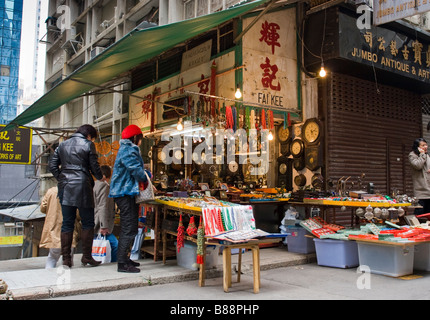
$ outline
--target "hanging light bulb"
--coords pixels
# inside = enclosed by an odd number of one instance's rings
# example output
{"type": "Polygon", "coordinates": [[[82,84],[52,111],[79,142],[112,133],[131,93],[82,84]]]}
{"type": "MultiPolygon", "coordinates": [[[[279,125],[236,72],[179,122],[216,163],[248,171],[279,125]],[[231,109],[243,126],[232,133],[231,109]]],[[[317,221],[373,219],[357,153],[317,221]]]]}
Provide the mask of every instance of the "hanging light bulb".
{"type": "Polygon", "coordinates": [[[242,94],[238,85],[236,92],[235,93],[235,97],[236,99],[240,99],[242,96],[242,94]]]}
{"type": "Polygon", "coordinates": [[[273,139],[273,135],[271,131],[269,131],[268,138],[269,141],[272,141],[273,139]]]}
{"type": "Polygon", "coordinates": [[[323,78],[325,77],[327,73],[326,72],[324,68],[324,66],[323,61],[321,64],[321,68],[319,72],[319,76],[323,78]]]}
{"type": "Polygon", "coordinates": [[[177,127],[176,127],[178,131],[182,131],[183,129],[182,118],[179,118],[178,122],[177,127]]]}

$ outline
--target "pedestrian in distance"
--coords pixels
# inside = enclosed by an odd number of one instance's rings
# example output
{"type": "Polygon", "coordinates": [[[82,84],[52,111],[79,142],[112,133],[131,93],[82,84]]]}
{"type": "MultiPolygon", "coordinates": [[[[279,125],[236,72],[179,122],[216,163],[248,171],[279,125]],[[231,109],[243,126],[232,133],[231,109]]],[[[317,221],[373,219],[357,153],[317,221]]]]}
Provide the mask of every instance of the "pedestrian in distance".
{"type": "Polygon", "coordinates": [[[424,208],[421,209],[415,209],[415,215],[418,215],[426,213],[430,213],[430,157],[427,152],[428,150],[428,146],[426,140],[422,138],[417,138],[413,143],[412,150],[408,156],[412,170],[412,179],[413,183],[414,195],[418,200],[419,204],[424,208]]]}
{"type": "MultiPolygon", "coordinates": [[[[42,200],[40,207],[40,211],[46,214],[39,247],[44,248],[49,250],[49,252],[46,263],[45,268],[55,268],[59,259],[61,256],[61,236],[62,216],[61,207],[58,196],[58,187],[53,187],[48,189],[42,200]]],[[[73,255],[78,242],[81,229],[81,224],[79,216],[76,217],[71,252],[72,266],[73,264],[73,255]]]]}
{"type": "Polygon", "coordinates": [[[109,198],[109,194],[110,188],[109,182],[111,175],[111,168],[104,164],[101,168],[102,173],[106,177],[106,181],[95,181],[94,191],[95,207],[94,211],[95,213],[95,231],[106,237],[110,244],[111,248],[111,262],[116,262],[117,260],[118,241],[113,233],[115,216],[115,204],[113,198],[109,198]]]}
{"type": "Polygon", "coordinates": [[[78,210],[81,218],[82,226],[81,238],[82,244],[82,256],[81,261],[84,266],[89,265],[96,266],[101,263],[92,258],[92,244],[94,236],[94,197],[93,193],[94,181],[93,176],[99,180],[105,179],[100,168],[94,142],[97,137],[97,130],[92,126],[87,124],[79,127],[73,135],[58,146],[49,162],[49,169],[58,182],[58,196],[61,204],[63,219],[61,231],[61,251],[63,258],[63,265],[72,267],[71,256],[71,247],[73,235],[75,218],[78,210]]]}
{"type": "Polygon", "coordinates": [[[114,166],[111,180],[109,196],[113,198],[119,209],[120,213],[120,229],[118,249],[118,272],[138,273],[141,270],[137,268],[140,264],[131,260],[128,256],[128,252],[138,232],[138,225],[139,205],[136,203],[135,196],[139,194],[139,182],[147,183],[147,174],[150,179],[152,176],[149,171],[145,170],[139,147],[142,141],[143,137],[141,130],[137,125],[129,125],[123,130],[120,142],[120,147],[117,154],[114,166]]]}

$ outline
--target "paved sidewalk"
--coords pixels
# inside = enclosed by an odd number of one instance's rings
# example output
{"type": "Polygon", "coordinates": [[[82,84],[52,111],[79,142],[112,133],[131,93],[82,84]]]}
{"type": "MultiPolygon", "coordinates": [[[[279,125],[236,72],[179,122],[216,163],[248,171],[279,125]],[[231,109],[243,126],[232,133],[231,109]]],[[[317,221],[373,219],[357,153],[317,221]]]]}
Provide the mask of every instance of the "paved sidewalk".
{"type": "MultiPolygon", "coordinates": [[[[101,265],[96,267],[84,267],[80,265],[81,254],[77,254],[74,258],[74,267],[67,269],[60,266],[54,269],[44,269],[46,257],[42,257],[12,260],[0,261],[0,279],[5,281],[14,299],[44,299],[52,297],[66,296],[124,289],[152,285],[194,280],[198,279],[198,271],[190,270],[177,265],[174,259],[168,260],[165,265],[160,261],[155,262],[151,259],[139,259],[141,272],[137,274],[117,273],[117,264],[113,263],[101,265]]],[[[288,252],[285,247],[280,248],[264,248],[260,250],[260,267],[262,271],[277,268],[305,264],[316,261],[315,254],[299,254],[288,252]]],[[[206,279],[222,277],[222,256],[219,256],[219,264],[215,267],[206,271],[206,279]]],[[[247,252],[242,255],[242,271],[251,270],[252,259],[251,252],[247,252]]],[[[232,256],[233,270],[237,264],[237,255],[232,256]]],[[[4,300],[8,295],[0,295],[4,300]]]]}

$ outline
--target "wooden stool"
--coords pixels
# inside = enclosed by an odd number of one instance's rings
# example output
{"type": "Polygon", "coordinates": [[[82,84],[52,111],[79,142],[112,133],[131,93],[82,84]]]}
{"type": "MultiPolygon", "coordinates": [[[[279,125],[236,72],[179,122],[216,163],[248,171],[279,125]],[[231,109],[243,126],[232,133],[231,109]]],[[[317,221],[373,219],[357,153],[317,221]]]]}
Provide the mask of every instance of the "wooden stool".
{"type": "Polygon", "coordinates": [[[242,250],[243,248],[252,250],[253,264],[253,273],[254,293],[259,293],[260,281],[260,267],[259,244],[236,244],[234,245],[225,245],[223,252],[223,283],[224,291],[228,293],[228,288],[232,286],[231,261],[231,248],[239,248],[238,267],[237,282],[240,282],[241,270],[242,250]]]}

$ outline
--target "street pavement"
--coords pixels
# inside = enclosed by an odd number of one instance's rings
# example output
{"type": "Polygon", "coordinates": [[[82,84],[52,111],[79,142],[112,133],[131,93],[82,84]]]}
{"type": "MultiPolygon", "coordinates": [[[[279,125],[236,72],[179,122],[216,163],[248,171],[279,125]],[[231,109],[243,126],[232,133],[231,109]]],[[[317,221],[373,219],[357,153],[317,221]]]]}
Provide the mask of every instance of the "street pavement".
{"type": "MultiPolygon", "coordinates": [[[[117,272],[117,263],[104,264],[96,267],[81,267],[80,262],[81,255],[77,254],[74,258],[74,265],[71,269],[63,268],[60,264],[57,268],[45,269],[46,257],[40,257],[23,259],[0,261],[0,278],[5,281],[10,291],[9,296],[1,295],[3,299],[11,297],[16,300],[27,299],[43,299],[64,296],[75,296],[90,293],[112,291],[136,287],[151,286],[167,283],[181,282],[191,280],[198,280],[199,272],[178,266],[175,259],[167,260],[165,265],[160,261],[153,261],[153,259],[139,259],[141,272],[136,274],[122,273],[117,272]]],[[[300,265],[315,260],[315,254],[306,255],[288,252],[285,247],[260,249],[260,262],[261,270],[269,269],[292,265],[300,265]]],[[[207,268],[206,275],[207,279],[222,277],[222,257],[218,255],[218,262],[214,268],[207,268]]],[[[251,266],[252,260],[251,252],[244,252],[242,260],[242,271],[252,270],[251,266]]],[[[237,255],[232,255],[233,269],[237,263],[237,255]]]]}
{"type": "Polygon", "coordinates": [[[368,286],[364,286],[364,274],[358,273],[356,268],[342,269],[318,266],[315,262],[308,264],[272,269],[261,272],[261,285],[259,294],[253,294],[253,284],[252,269],[242,274],[240,283],[235,282],[234,275],[232,286],[227,294],[223,290],[221,277],[206,280],[206,287],[198,287],[198,281],[194,280],[127,289],[118,291],[104,292],[75,296],[61,297],[56,299],[129,300],[150,300],[154,299],[175,300],[259,300],[426,300],[430,299],[430,273],[421,273],[414,279],[409,279],[394,278],[382,275],[370,275],[368,286]]]}
{"type": "MultiPolygon", "coordinates": [[[[151,259],[141,259],[140,274],[117,273],[115,264],[107,264],[92,268],[77,266],[66,272],[60,267],[56,269],[44,269],[44,257],[9,261],[0,261],[0,278],[6,281],[15,299],[82,300],[169,300],[171,305],[176,301],[183,303],[187,300],[196,301],[214,301],[230,303],[241,300],[259,301],[302,300],[430,300],[430,272],[415,272],[412,276],[398,278],[359,272],[357,268],[346,269],[318,266],[314,254],[307,255],[291,253],[284,248],[265,248],[260,250],[261,262],[261,285],[259,294],[253,293],[253,280],[250,252],[243,254],[241,282],[237,283],[233,266],[233,283],[228,293],[223,291],[221,265],[207,271],[207,279],[204,287],[198,287],[198,271],[189,270],[176,265],[176,260],[168,260],[166,266],[159,261],[155,262],[151,259]]],[[[75,258],[75,265],[79,260],[78,254],[75,258]]],[[[237,263],[234,256],[232,260],[233,264],[237,263]]]]}

